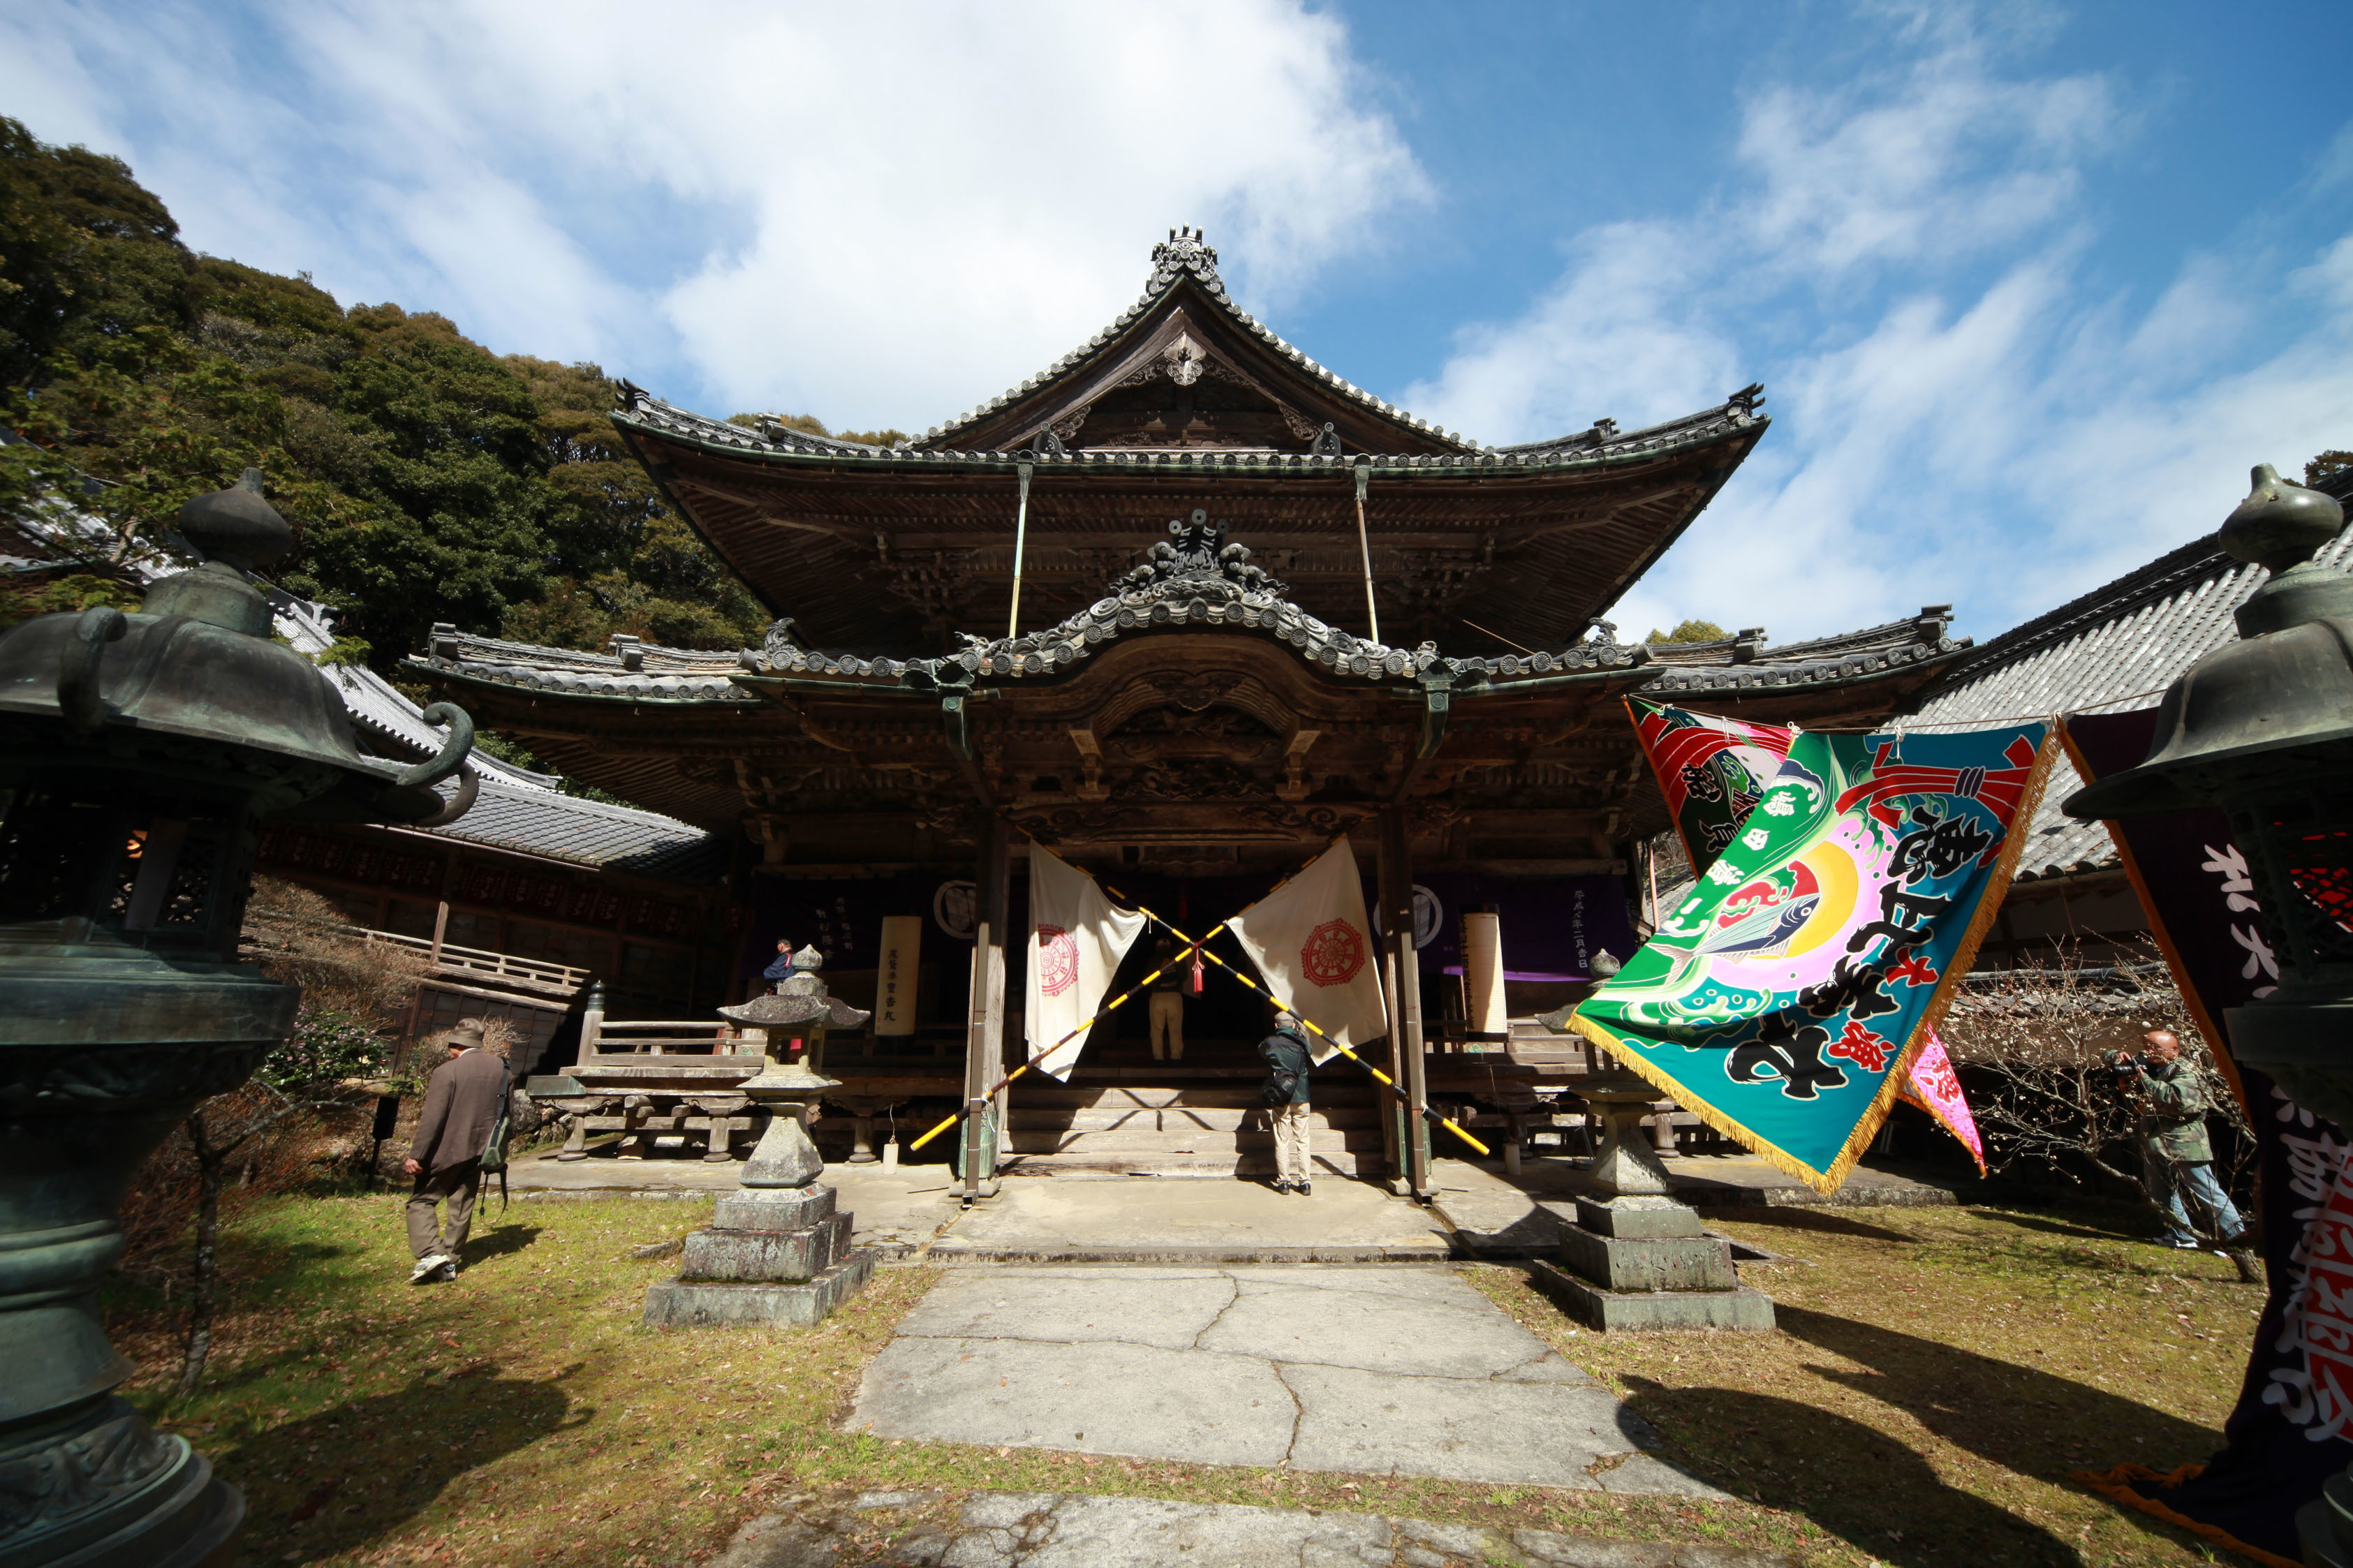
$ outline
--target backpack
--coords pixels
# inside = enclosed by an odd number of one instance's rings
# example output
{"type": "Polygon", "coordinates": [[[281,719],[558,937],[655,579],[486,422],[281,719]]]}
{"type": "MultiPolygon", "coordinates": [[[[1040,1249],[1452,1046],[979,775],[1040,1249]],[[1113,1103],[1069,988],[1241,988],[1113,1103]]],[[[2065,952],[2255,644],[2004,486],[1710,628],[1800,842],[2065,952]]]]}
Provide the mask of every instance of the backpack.
{"type": "Polygon", "coordinates": [[[1290,1104],[1299,1081],[1299,1075],[1288,1069],[1277,1068],[1271,1072],[1261,1091],[1261,1100],[1270,1107],[1279,1108],[1290,1104]]]}
{"type": "Polygon", "coordinates": [[[506,1146],[510,1134],[512,1090],[511,1071],[502,1068],[502,1087],[499,1110],[477,1163],[478,1170],[482,1173],[495,1173],[499,1179],[502,1210],[509,1203],[507,1174],[508,1163],[506,1146]]]}

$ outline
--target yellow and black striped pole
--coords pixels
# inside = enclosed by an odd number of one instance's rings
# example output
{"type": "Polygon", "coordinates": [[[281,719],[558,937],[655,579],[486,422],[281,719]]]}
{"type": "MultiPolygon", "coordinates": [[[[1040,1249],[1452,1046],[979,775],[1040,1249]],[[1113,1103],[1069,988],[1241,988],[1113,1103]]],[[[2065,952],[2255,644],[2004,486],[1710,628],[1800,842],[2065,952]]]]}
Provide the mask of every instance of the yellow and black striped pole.
{"type": "MultiPolygon", "coordinates": [[[[996,1094],[1074,1039],[1079,1038],[1121,1005],[1200,949],[1196,943],[1148,974],[1045,1050],[1038,1053],[976,1098],[983,1101],[995,1098],[996,1094]]],[[[955,1125],[968,1112],[960,1110],[909,1143],[908,1152],[918,1151],[934,1138],[955,1125]]],[[[1222,923],[1203,939],[1205,942],[1227,928],[1222,923]]]]}
{"type": "MultiPolygon", "coordinates": [[[[1292,1016],[1352,1061],[1362,1067],[1401,1100],[1409,1100],[1402,1089],[1383,1070],[1366,1060],[1302,1013],[1277,999],[1258,984],[1204,945],[1209,937],[1198,943],[1146,907],[1136,902],[1135,908],[1245,985],[1292,1016]]],[[[1440,1124],[1483,1156],[1492,1153],[1490,1148],[1451,1120],[1424,1106],[1421,1114],[1440,1124]]],[[[1107,886],[1105,889],[1115,897],[1126,897],[1107,886]]],[[[1222,924],[1208,935],[1212,938],[1226,927],[1222,924]]]]}

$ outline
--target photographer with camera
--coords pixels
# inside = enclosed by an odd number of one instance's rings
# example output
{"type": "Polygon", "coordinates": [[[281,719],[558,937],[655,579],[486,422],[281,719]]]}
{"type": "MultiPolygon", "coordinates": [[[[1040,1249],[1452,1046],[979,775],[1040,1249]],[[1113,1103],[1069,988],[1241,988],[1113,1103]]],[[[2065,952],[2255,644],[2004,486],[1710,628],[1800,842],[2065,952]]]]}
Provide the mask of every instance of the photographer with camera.
{"type": "Polygon", "coordinates": [[[2138,1058],[2121,1050],[2106,1058],[2117,1089],[2138,1103],[2144,1189],[2167,1219],[2162,1244],[2182,1250],[2201,1247],[2184,1204],[2185,1194],[2211,1217],[2221,1246],[2235,1246],[2244,1236],[2242,1217],[2214,1176],[2212,1149],[2206,1126],[2207,1099],[2196,1068],[2181,1062],[2179,1039],[2169,1031],[2157,1030],[2145,1034],[2146,1056],[2138,1058]]]}

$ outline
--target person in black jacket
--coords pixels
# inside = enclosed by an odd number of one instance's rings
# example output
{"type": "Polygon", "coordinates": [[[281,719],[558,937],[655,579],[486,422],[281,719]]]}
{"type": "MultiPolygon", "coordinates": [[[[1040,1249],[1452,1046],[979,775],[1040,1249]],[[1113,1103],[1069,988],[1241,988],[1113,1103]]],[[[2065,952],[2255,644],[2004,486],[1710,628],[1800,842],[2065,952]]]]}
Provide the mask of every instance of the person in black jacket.
{"type": "Polygon", "coordinates": [[[1309,1170],[1309,1075],[1313,1061],[1304,1028],[1292,1012],[1278,1011],[1271,1033],[1259,1043],[1259,1051],[1271,1068],[1268,1093],[1276,1154],[1275,1192],[1312,1195],[1309,1170]],[[1293,1078],[1287,1100],[1273,1103],[1284,1074],[1293,1078]]]}

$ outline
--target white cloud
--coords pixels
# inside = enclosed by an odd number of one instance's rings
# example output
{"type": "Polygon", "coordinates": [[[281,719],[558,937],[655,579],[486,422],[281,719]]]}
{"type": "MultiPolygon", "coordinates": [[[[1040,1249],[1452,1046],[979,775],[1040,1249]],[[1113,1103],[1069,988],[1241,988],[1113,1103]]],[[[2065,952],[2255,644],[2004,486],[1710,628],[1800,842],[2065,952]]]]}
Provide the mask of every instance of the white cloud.
{"type": "Polygon", "coordinates": [[[1949,21],[1885,51],[1879,75],[1829,89],[1772,84],[1746,100],[1739,150],[1747,175],[1691,213],[1598,228],[1577,237],[1565,272],[1517,320],[1468,331],[1442,372],[1402,399],[1419,411],[1501,442],[1560,433],[1620,405],[1644,417],[1692,411],[1752,378],[1767,382],[1777,426],[1706,514],[1610,615],[1632,634],[1695,616],[1728,626],[1764,619],[1779,640],[1853,628],[1949,599],[1971,634],[1992,635],[2219,524],[2258,459],[2290,467],[2342,437],[2353,416],[2353,236],[2282,279],[2274,263],[2235,265],[2192,253],[2158,300],[2139,306],[2096,292],[2085,257],[2097,233],[2082,196],[2090,163],[2130,129],[2113,87],[2095,76],[2001,79],[1982,40],[1949,21]],[[2259,346],[2256,319],[2286,282],[2310,307],[2301,336],[2259,346]]]}
{"type": "MultiPolygon", "coordinates": [[[[1337,22],[1278,0],[1230,0],[1209,12],[1160,12],[1065,1],[1013,10],[973,2],[793,9],[745,4],[671,8],[655,26],[637,6],[507,0],[421,7],[279,3],[238,22],[190,4],[157,8],[134,30],[103,9],[69,5],[16,26],[85,77],[61,92],[180,214],[192,243],[267,267],[309,269],[344,300],[390,298],[453,314],[467,331],[502,349],[596,359],[663,392],[714,406],[810,409],[839,426],[931,424],[997,393],[1087,337],[1136,296],[1153,240],[1179,221],[1208,226],[1234,288],[1261,304],[1303,288],[1331,258],[1366,244],[1376,216],[1429,194],[1412,155],[1368,91],[1337,22]]],[[[25,73],[0,65],[0,90],[25,73]]]]}

